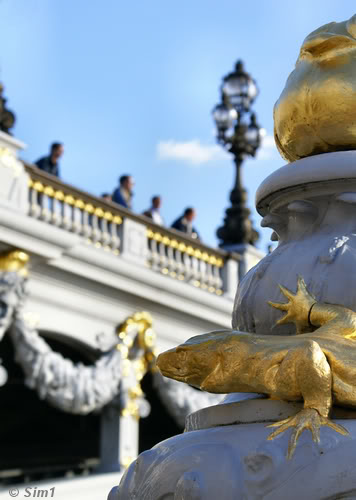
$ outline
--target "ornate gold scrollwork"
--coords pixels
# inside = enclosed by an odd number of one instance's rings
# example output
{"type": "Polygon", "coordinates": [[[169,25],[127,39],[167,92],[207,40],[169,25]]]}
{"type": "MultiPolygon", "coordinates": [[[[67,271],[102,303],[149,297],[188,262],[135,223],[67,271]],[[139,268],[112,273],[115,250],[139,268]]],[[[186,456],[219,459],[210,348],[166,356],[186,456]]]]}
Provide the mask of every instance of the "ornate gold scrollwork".
{"type": "Polygon", "coordinates": [[[136,384],[128,390],[128,400],[126,405],[121,411],[121,416],[131,416],[138,420],[140,418],[138,401],[143,395],[141,387],[141,381],[148,370],[155,371],[156,369],[155,365],[156,353],[155,348],[156,336],[152,328],[152,316],[147,312],[138,312],[127,318],[117,329],[117,334],[120,340],[117,347],[122,356],[124,364],[123,375],[128,376],[133,368],[135,376],[136,384]]]}

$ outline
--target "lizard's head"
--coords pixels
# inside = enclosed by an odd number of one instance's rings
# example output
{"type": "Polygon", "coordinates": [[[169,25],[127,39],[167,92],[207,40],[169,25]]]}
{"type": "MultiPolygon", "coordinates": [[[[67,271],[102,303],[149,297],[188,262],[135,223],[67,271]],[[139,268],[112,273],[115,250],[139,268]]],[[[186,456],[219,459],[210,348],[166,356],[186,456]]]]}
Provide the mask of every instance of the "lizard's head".
{"type": "Polygon", "coordinates": [[[187,383],[193,386],[200,387],[206,378],[213,372],[220,362],[220,345],[222,341],[232,331],[214,332],[193,337],[188,340],[183,344],[177,347],[162,353],[158,357],[156,363],[163,376],[187,383]]]}

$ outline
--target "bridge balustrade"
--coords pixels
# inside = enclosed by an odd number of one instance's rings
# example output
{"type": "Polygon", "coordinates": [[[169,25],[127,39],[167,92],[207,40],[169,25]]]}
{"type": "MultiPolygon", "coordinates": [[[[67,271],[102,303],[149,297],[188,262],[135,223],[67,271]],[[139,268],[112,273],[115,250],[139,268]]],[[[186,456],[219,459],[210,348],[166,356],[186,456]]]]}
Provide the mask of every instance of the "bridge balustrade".
{"type": "Polygon", "coordinates": [[[155,224],[148,218],[134,213],[112,202],[93,196],[70,185],[40,170],[33,165],[25,164],[25,168],[29,176],[29,194],[28,215],[36,219],[82,236],[86,243],[104,251],[120,256],[124,251],[129,252],[144,261],[144,265],[156,272],[178,281],[184,282],[218,296],[227,295],[232,298],[237,286],[238,264],[241,258],[238,254],[231,253],[205,245],[201,242],[173,229],[169,229],[155,224]],[[126,239],[130,239],[129,245],[126,239]]]}

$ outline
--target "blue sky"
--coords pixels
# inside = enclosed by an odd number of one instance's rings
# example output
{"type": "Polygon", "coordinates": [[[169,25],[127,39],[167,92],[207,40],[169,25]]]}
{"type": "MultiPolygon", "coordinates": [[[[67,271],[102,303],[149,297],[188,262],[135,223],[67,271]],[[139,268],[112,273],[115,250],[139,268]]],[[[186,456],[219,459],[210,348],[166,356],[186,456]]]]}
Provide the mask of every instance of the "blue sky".
{"type": "MultiPolygon", "coordinates": [[[[218,101],[221,78],[232,70],[237,59],[242,58],[248,71],[256,80],[261,91],[254,105],[259,123],[267,130],[267,140],[257,159],[245,161],[243,172],[244,183],[249,192],[249,205],[254,213],[255,227],[259,228],[260,217],[254,212],[254,193],[264,178],[284,163],[273,146],[273,107],[296,60],[301,43],[307,34],[327,22],[345,20],[356,12],[354,1],[306,0],[257,0],[253,2],[224,0],[137,1],[109,0],[0,0],[0,80],[4,82],[8,106],[18,115],[14,135],[29,145],[22,157],[31,162],[46,153],[51,142],[59,140],[65,144],[65,154],[61,162],[61,176],[64,181],[97,195],[113,190],[120,175],[130,172],[136,180],[134,210],[140,213],[147,208],[152,195],[161,194],[163,198],[162,214],[169,225],[186,206],[194,206],[197,210],[196,226],[207,244],[216,245],[215,231],[222,221],[233,181],[234,171],[232,160],[215,141],[211,110],[218,101]]],[[[270,230],[260,230],[259,247],[265,249],[269,241],[270,230]]]]}

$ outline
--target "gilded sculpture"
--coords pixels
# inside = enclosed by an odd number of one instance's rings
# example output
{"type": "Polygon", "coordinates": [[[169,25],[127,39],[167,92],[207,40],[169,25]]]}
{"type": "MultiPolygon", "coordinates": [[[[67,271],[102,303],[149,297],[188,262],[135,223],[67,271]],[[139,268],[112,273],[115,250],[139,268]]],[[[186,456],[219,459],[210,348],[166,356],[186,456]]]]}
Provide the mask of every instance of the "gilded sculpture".
{"type": "Polygon", "coordinates": [[[294,71],[290,74],[285,87],[274,108],[275,140],[280,153],[284,159],[290,162],[315,154],[330,152],[356,149],[356,124],[355,119],[356,97],[356,14],[348,20],[340,23],[334,22],[324,25],[307,36],[302,45],[294,71]]]}
{"type": "MultiPolygon", "coordinates": [[[[216,393],[250,392],[264,394],[272,398],[288,401],[304,401],[304,408],[294,416],[270,425],[276,428],[267,439],[272,439],[292,427],[287,457],[292,458],[300,434],[306,429],[311,430],[313,441],[320,441],[320,426],[327,426],[344,435],[348,434],[346,429],[329,419],[332,404],[356,408],[356,313],[344,307],[320,302],[309,292],[303,279],[299,277],[295,294],[280,285],[281,292],[288,299],[287,303],[269,302],[270,306],[286,313],[277,321],[277,325],[295,323],[296,335],[288,336],[272,335],[268,328],[264,335],[238,331],[219,331],[191,338],[186,343],[159,356],[156,363],[163,375],[182,381],[206,391],[216,393]]],[[[289,77],[282,93],[274,108],[275,140],[281,155],[288,161],[293,161],[316,154],[356,149],[356,14],[347,21],[324,25],[307,36],[302,45],[295,69],[289,77]]]]}
{"type": "Polygon", "coordinates": [[[348,430],[329,419],[332,404],[356,408],[356,313],[342,306],[320,303],[309,293],[303,279],[299,276],[296,295],[281,285],[280,290],[288,299],[287,303],[270,303],[270,305],[286,313],[277,323],[295,323],[297,336],[281,336],[263,335],[234,331],[218,331],[191,338],[184,344],[159,355],[157,365],[163,375],[213,393],[250,392],[261,393],[273,398],[289,401],[303,400],[304,408],[293,417],[269,425],[277,428],[267,439],[271,439],[290,428],[294,428],[289,443],[287,457],[292,458],[299,437],[305,429],[310,429],[314,442],[320,442],[320,426],[327,426],[344,435],[348,434],[348,430]]]}

